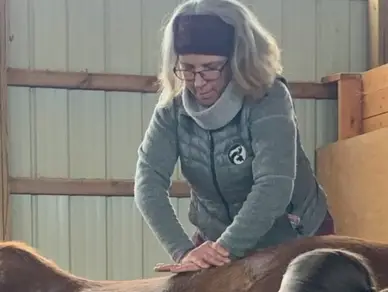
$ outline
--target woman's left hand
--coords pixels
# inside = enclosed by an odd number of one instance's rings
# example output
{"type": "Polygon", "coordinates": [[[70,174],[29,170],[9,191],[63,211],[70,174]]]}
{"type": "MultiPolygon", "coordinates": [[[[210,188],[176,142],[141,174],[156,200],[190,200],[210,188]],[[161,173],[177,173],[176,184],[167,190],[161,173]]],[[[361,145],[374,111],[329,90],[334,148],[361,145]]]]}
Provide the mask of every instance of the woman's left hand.
{"type": "Polygon", "coordinates": [[[160,272],[169,272],[176,273],[185,272],[196,271],[202,269],[202,268],[197,265],[196,264],[191,262],[187,262],[188,263],[163,264],[157,264],[154,269],[155,271],[160,272]]]}
{"type": "Polygon", "coordinates": [[[194,271],[215,266],[221,266],[231,261],[228,257],[229,254],[227,250],[223,248],[220,244],[216,242],[206,241],[199,246],[187,253],[182,259],[181,263],[171,264],[157,264],[154,269],[155,271],[160,272],[171,272],[176,273],[194,271]]]}

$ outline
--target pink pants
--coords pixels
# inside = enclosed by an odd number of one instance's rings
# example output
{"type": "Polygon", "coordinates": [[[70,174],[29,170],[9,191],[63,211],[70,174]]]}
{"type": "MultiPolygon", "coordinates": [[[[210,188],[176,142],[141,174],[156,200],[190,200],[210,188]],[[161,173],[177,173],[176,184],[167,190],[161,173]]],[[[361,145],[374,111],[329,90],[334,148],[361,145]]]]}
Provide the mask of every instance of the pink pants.
{"type": "Polygon", "coordinates": [[[335,230],[333,218],[329,212],[328,211],[323,222],[318,230],[315,235],[318,236],[327,235],[331,235],[335,234],[335,230]]]}

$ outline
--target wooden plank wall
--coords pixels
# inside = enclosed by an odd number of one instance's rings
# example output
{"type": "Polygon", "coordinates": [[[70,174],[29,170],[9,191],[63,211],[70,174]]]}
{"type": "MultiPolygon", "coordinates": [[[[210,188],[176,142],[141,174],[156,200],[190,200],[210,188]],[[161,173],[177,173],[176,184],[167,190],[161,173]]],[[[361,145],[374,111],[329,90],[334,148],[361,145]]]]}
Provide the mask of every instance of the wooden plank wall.
{"type": "Polygon", "coordinates": [[[317,173],[319,180],[323,185],[328,194],[329,205],[335,221],[336,233],[341,235],[354,236],[379,241],[388,242],[388,232],[385,224],[388,219],[388,215],[386,209],[388,202],[388,187],[387,180],[388,166],[385,162],[388,156],[388,149],[387,145],[388,133],[388,127],[375,130],[371,132],[333,143],[318,150],[317,161],[319,165],[317,173]]]}
{"type": "Polygon", "coordinates": [[[388,232],[385,223],[388,218],[386,207],[388,200],[388,188],[387,177],[388,169],[386,161],[388,156],[388,121],[387,117],[388,109],[388,86],[388,64],[360,73],[360,78],[347,79],[353,81],[354,86],[344,93],[345,100],[343,104],[348,106],[353,111],[357,110],[353,115],[355,124],[362,124],[359,132],[318,149],[317,156],[318,169],[317,174],[319,180],[327,191],[330,208],[335,219],[336,232],[342,235],[355,236],[372,240],[388,242],[388,232]],[[352,106],[348,96],[352,96],[358,105],[357,107],[352,106]],[[356,95],[354,88],[362,93],[356,95]],[[362,108],[359,114],[359,104],[362,108]],[[360,100],[356,99],[361,96],[360,100]]]}
{"type": "Polygon", "coordinates": [[[362,117],[363,121],[363,132],[367,133],[384,127],[388,127],[388,63],[377,68],[368,71],[363,74],[363,91],[364,99],[363,106],[364,104],[362,117]]]}
{"type": "MultiPolygon", "coordinates": [[[[41,177],[61,178],[126,179],[134,177],[136,151],[149,120],[157,95],[150,93],[135,93],[29,88],[9,86],[10,175],[14,177],[34,178],[41,177]]],[[[179,1],[175,0],[156,1],[152,0],[11,0],[9,7],[9,67],[18,68],[102,72],[153,75],[157,73],[161,22],[179,1]]],[[[14,239],[23,240],[36,247],[45,255],[57,261],[60,266],[78,275],[98,279],[130,279],[154,276],[152,269],[155,263],[169,259],[141,218],[131,197],[79,196],[45,196],[12,194],[12,235],[14,239]]],[[[277,38],[282,48],[286,77],[292,81],[319,81],[321,77],[337,72],[366,71],[368,57],[365,44],[367,40],[367,0],[245,0],[277,38]]],[[[337,111],[336,101],[295,100],[304,147],[314,165],[315,149],[336,139],[337,111]]],[[[188,198],[174,198],[170,199],[188,233],[193,230],[187,220],[188,198]]],[[[174,178],[182,179],[177,167],[174,178]]]]}

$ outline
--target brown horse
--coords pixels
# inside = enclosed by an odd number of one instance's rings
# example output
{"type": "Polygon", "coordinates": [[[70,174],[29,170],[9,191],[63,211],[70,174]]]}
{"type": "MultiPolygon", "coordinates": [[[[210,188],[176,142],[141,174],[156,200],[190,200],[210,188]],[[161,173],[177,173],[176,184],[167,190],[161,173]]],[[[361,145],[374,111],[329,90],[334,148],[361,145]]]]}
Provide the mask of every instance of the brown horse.
{"type": "Polygon", "coordinates": [[[304,252],[319,248],[341,248],[361,254],[368,259],[377,277],[378,283],[382,289],[388,286],[388,244],[381,243],[354,238],[337,236],[323,236],[295,240],[285,244],[265,249],[252,255],[222,267],[208,269],[197,272],[184,273],[155,278],[123,281],[95,281],[75,276],[61,269],[54,263],[38,254],[32,247],[20,242],[12,241],[0,243],[0,291],[25,292],[175,292],[179,291],[192,292],[196,291],[205,292],[230,292],[234,291],[245,292],[277,292],[284,272],[289,262],[296,256],[304,252]]]}

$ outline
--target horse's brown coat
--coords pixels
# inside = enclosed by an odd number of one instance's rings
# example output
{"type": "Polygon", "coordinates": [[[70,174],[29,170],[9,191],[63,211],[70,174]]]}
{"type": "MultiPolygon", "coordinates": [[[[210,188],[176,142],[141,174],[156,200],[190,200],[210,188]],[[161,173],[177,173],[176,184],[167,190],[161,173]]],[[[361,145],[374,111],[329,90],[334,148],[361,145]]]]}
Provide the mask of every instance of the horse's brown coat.
{"type": "Polygon", "coordinates": [[[335,236],[325,236],[327,237],[304,238],[261,251],[244,259],[232,263],[226,266],[194,272],[156,278],[124,281],[93,281],[73,275],[59,268],[56,264],[41,256],[32,248],[23,243],[13,241],[0,243],[0,291],[27,292],[163,292],[191,292],[195,291],[206,292],[232,292],[236,291],[243,292],[277,292],[283,274],[290,260],[299,254],[317,248],[327,247],[332,248],[342,248],[362,254],[368,259],[377,276],[381,288],[388,287],[388,244],[374,242],[354,238],[335,236]]]}

